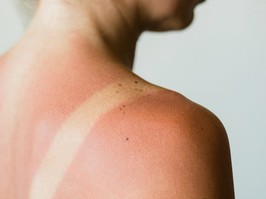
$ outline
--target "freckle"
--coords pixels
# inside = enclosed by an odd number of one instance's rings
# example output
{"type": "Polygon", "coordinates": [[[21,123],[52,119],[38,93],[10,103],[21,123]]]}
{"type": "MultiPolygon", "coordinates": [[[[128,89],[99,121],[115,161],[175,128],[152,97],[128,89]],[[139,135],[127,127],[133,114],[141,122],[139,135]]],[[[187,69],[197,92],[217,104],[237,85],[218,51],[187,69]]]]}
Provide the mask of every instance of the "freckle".
{"type": "Polygon", "coordinates": [[[120,111],[124,110],[120,107],[120,109],[119,107],[120,111]]]}
{"type": "Polygon", "coordinates": [[[122,86],[122,84],[120,83],[117,85],[122,86]]]}
{"type": "Polygon", "coordinates": [[[135,81],[135,84],[138,84],[138,81],[135,81]]]}
{"type": "Polygon", "coordinates": [[[141,92],[144,90],[142,89],[137,89],[137,88],[134,90],[141,92]]]}
{"type": "Polygon", "coordinates": [[[127,141],[129,141],[129,138],[126,138],[127,141]]]}
{"type": "Polygon", "coordinates": [[[116,93],[119,93],[119,91],[116,91],[116,93]]]}
{"type": "Polygon", "coordinates": [[[121,106],[125,108],[126,107],[124,104],[121,106]]]}

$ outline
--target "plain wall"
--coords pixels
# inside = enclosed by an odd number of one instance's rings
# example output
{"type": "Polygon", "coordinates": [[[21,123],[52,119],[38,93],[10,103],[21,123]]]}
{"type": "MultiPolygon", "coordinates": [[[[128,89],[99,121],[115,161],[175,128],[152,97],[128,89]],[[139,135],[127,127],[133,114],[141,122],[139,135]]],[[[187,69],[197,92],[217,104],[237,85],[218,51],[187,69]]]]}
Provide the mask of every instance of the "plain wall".
{"type": "MultiPolygon", "coordinates": [[[[266,0],[209,0],[196,8],[195,13],[195,19],[192,25],[184,31],[163,33],[146,33],[139,39],[134,71],[146,80],[164,87],[180,92],[192,100],[208,108],[220,118],[227,130],[231,146],[236,198],[241,199],[266,199],[266,73],[266,0]]],[[[23,29],[20,18],[9,0],[0,0],[0,54],[4,52],[16,42],[22,33],[23,29]]]]}

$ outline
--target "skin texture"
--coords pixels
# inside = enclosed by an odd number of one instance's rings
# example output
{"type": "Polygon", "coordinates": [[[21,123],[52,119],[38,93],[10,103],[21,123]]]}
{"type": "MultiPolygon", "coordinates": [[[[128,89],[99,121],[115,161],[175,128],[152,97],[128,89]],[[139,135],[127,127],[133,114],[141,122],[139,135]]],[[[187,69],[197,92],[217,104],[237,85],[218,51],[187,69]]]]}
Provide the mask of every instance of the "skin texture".
{"type": "Polygon", "coordinates": [[[37,12],[23,38],[0,59],[0,199],[86,199],[139,198],[152,199],[156,198],[183,199],[214,199],[234,198],[233,184],[229,144],[225,130],[219,119],[207,110],[175,92],[150,83],[133,73],[132,68],[136,43],[139,36],[144,30],[181,30],[191,23],[194,8],[197,2],[181,0],[166,0],[146,1],[142,0],[84,1],[42,0],[39,4],[37,12]]]}

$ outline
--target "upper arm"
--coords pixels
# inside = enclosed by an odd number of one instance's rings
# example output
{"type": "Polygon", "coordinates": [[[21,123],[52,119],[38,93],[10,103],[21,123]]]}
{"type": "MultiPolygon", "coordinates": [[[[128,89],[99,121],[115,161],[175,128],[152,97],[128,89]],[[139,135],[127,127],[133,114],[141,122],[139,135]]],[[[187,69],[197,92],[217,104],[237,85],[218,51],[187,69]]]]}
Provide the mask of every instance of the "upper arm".
{"type": "Polygon", "coordinates": [[[233,180],[231,164],[230,149],[228,138],[225,130],[218,118],[208,111],[200,107],[195,107],[195,115],[191,120],[193,124],[189,123],[187,128],[182,133],[185,137],[187,141],[179,143],[179,141],[176,143],[181,147],[178,147],[176,153],[179,154],[183,154],[181,161],[184,162],[185,167],[184,173],[180,175],[176,173],[176,178],[184,179],[186,183],[179,181],[180,185],[184,190],[180,189],[180,198],[210,198],[221,199],[225,198],[229,199],[234,198],[233,180]]]}
{"type": "Polygon", "coordinates": [[[194,104],[189,107],[179,120],[179,124],[174,127],[176,129],[171,128],[170,137],[164,138],[168,144],[168,150],[161,150],[161,154],[158,155],[165,158],[163,160],[163,165],[158,165],[158,173],[163,175],[161,183],[156,180],[153,181],[154,187],[149,185],[147,188],[148,198],[167,198],[172,199],[176,198],[183,199],[234,199],[234,194],[233,181],[229,143],[226,132],[222,124],[217,117],[207,110],[197,105],[194,104]],[[158,189],[158,185],[155,183],[160,183],[163,189],[158,189]]]}

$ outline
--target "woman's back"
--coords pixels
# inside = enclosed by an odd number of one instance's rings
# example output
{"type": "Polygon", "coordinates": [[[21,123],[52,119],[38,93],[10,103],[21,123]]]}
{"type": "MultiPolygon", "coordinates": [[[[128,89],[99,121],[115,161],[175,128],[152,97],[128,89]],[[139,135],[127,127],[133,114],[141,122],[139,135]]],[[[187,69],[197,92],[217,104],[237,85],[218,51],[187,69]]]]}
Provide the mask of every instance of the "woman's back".
{"type": "MultiPolygon", "coordinates": [[[[4,87],[4,91],[1,97],[1,136],[8,136],[2,144],[3,150],[1,156],[1,165],[5,165],[0,174],[5,176],[1,179],[11,179],[10,184],[3,180],[0,183],[7,190],[1,192],[3,198],[56,198],[87,198],[88,194],[92,198],[162,198],[191,197],[181,195],[179,187],[187,187],[180,184],[183,180],[188,181],[193,180],[183,176],[192,160],[184,161],[186,155],[195,156],[198,149],[193,142],[200,142],[194,135],[198,130],[198,136],[213,139],[221,128],[214,117],[205,110],[199,107],[177,93],[152,85],[138,77],[124,74],[122,78],[111,76],[97,79],[86,78],[85,71],[78,74],[68,71],[64,75],[56,76],[56,69],[48,79],[43,70],[42,77],[28,73],[22,74],[20,82],[16,77],[18,69],[2,73],[1,83],[4,87]],[[20,94],[12,91],[18,89],[20,94]],[[197,128],[191,133],[191,128],[197,128]],[[6,159],[11,161],[5,164],[6,159]],[[91,83],[97,81],[98,85],[91,83]],[[61,81],[63,76],[66,81],[61,81]],[[189,124],[195,122],[198,124],[189,124]]],[[[196,172],[197,166],[189,171],[191,176],[196,172]]],[[[203,146],[206,141],[201,140],[203,146]]]]}
{"type": "MultiPolygon", "coordinates": [[[[132,141],[136,137],[147,131],[143,128],[150,122],[154,122],[155,129],[160,127],[163,121],[147,121],[147,115],[157,112],[153,108],[159,108],[160,103],[164,104],[164,98],[158,98],[163,94],[168,96],[171,92],[151,84],[134,75],[126,75],[126,71],[121,71],[121,75],[113,76],[111,71],[105,71],[109,74],[105,76],[103,72],[95,74],[93,79],[90,71],[72,70],[62,72],[46,64],[48,75],[44,70],[40,72],[32,67],[22,70],[23,64],[19,65],[9,64],[6,59],[1,68],[0,122],[1,150],[1,165],[5,165],[0,171],[2,188],[10,189],[13,194],[18,194],[13,198],[26,198],[29,193],[35,178],[43,173],[52,171],[42,168],[41,165],[50,165],[50,156],[58,156],[58,162],[53,163],[54,170],[59,163],[61,171],[67,171],[71,161],[73,161],[81,146],[86,143],[88,148],[93,147],[92,143],[96,144],[99,137],[107,141],[112,136],[119,136],[122,142],[132,141]],[[157,104],[150,110],[147,105],[157,104]],[[137,124],[132,125],[133,120],[139,121],[137,124]],[[137,127],[139,135],[135,133],[137,127]],[[12,180],[9,183],[6,179],[12,180]],[[97,78],[97,74],[102,76],[97,78]],[[72,143],[73,139],[77,142],[72,143]]],[[[49,187],[47,183],[41,187],[37,186],[37,190],[44,187],[49,187]]],[[[6,190],[1,190],[1,194],[7,194],[6,190]]],[[[106,147],[110,144],[106,141],[106,147]]],[[[55,180],[63,180],[59,177],[55,180]]],[[[95,181],[100,180],[95,177],[95,181]]],[[[171,94],[173,99],[175,95],[171,94]]],[[[157,114],[153,119],[157,118],[157,114]]]]}
{"type": "MultiPolygon", "coordinates": [[[[84,108],[88,113],[87,122],[93,125],[101,115],[124,103],[139,96],[154,92],[156,89],[151,86],[149,90],[144,88],[147,83],[138,78],[129,75],[125,76],[125,73],[118,75],[111,75],[111,70],[105,77],[103,73],[95,73],[92,79],[92,71],[81,70],[71,69],[62,71],[56,66],[45,66],[47,70],[38,71],[33,65],[24,67],[23,63],[16,65],[12,63],[7,63],[11,60],[2,60],[0,76],[0,126],[1,146],[2,158],[1,165],[8,158],[12,157],[12,165],[19,167],[15,175],[14,172],[8,164],[9,169],[15,176],[16,180],[23,179],[25,180],[25,176],[17,176],[16,175],[27,175],[28,171],[22,170],[31,168],[32,160],[28,158],[37,157],[42,159],[55,135],[63,127],[65,122],[75,125],[81,123],[70,116],[74,114],[87,114],[79,111],[84,108]],[[101,79],[96,75],[102,75],[101,79]],[[114,103],[111,102],[114,97],[114,103]]],[[[18,181],[17,183],[23,186],[27,184],[18,181]]],[[[10,173],[3,169],[2,173],[10,173]]],[[[73,131],[78,133],[78,129],[73,131]]]]}
{"type": "Polygon", "coordinates": [[[136,43],[140,33],[144,28],[158,30],[185,28],[192,21],[191,9],[199,2],[189,1],[156,0],[151,2],[139,0],[97,1],[88,0],[83,2],[59,0],[41,0],[37,13],[22,40],[4,56],[0,62],[0,178],[0,198],[11,199],[57,199],[90,198],[94,199],[125,198],[167,198],[171,199],[178,198],[233,198],[233,188],[229,146],[225,131],[219,120],[210,112],[177,93],[152,84],[137,76],[131,71],[136,43]]]}

